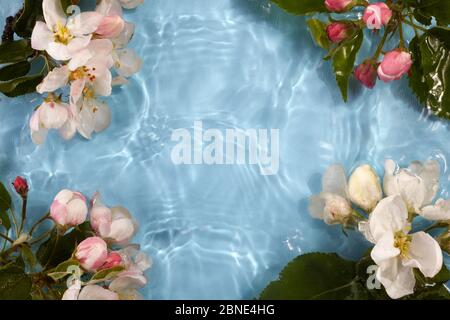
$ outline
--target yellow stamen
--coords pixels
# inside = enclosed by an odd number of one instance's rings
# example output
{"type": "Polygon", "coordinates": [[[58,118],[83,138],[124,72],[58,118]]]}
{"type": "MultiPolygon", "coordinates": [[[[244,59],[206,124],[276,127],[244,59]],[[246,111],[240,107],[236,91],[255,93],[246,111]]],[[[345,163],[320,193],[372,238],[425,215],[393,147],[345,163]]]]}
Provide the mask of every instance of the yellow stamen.
{"type": "Polygon", "coordinates": [[[70,33],[70,32],[66,26],[64,26],[59,22],[58,21],[54,33],[54,41],[66,45],[74,38],[70,33]]]}
{"type": "Polygon", "coordinates": [[[411,243],[412,238],[411,236],[406,234],[402,231],[399,231],[395,233],[394,238],[394,247],[399,248],[401,257],[405,258],[409,258],[409,251],[411,243]]]}

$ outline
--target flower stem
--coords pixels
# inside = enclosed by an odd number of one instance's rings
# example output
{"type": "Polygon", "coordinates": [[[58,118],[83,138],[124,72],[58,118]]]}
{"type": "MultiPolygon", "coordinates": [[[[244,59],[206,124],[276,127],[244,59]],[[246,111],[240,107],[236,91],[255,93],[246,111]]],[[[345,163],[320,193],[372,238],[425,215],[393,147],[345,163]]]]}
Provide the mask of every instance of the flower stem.
{"type": "Polygon", "coordinates": [[[8,237],[8,236],[1,233],[0,232],[0,237],[6,240],[7,241],[11,242],[12,244],[14,241],[14,240],[8,237]]]}
{"type": "Polygon", "coordinates": [[[26,218],[27,202],[27,198],[26,196],[22,198],[22,207],[21,218],[21,222],[19,230],[19,236],[21,232],[22,232],[26,218]]]}
{"type": "Polygon", "coordinates": [[[50,214],[49,212],[48,212],[32,226],[29,233],[30,237],[31,237],[33,233],[39,224],[43,222],[49,218],[50,214]]]}
{"type": "Polygon", "coordinates": [[[399,35],[400,43],[399,45],[401,49],[405,48],[405,44],[403,30],[403,24],[400,20],[398,28],[399,32],[399,35]]]}
{"type": "Polygon", "coordinates": [[[373,60],[377,61],[379,57],[382,52],[384,46],[389,34],[388,30],[386,30],[380,43],[373,57],[373,60]]]}
{"type": "Polygon", "coordinates": [[[30,245],[34,245],[34,244],[39,242],[48,236],[53,230],[54,229],[51,229],[47,231],[42,234],[38,237],[32,241],[31,240],[30,245]]]}

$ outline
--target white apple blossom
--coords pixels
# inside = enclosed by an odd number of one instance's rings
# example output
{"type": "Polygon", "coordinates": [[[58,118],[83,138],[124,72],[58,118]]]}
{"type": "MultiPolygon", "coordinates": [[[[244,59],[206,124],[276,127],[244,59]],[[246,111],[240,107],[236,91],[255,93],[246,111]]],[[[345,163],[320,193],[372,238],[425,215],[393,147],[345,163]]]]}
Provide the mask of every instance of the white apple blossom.
{"type": "Polygon", "coordinates": [[[66,65],[54,68],[43,80],[37,87],[37,93],[51,92],[64,87],[70,83],[70,101],[72,104],[77,103],[86,87],[92,90],[96,95],[107,96],[111,95],[111,82],[112,78],[110,70],[113,63],[111,54],[113,49],[111,41],[107,39],[98,39],[90,42],[88,46],[73,56],[72,60],[66,65]]]}
{"type": "Polygon", "coordinates": [[[394,300],[413,293],[416,280],[413,271],[414,268],[418,268],[425,277],[433,277],[441,270],[443,263],[443,257],[441,249],[437,241],[425,232],[420,232],[409,234],[412,226],[408,220],[408,211],[405,202],[399,194],[382,199],[370,215],[369,222],[369,231],[370,235],[369,240],[376,244],[371,253],[371,257],[378,266],[376,277],[384,286],[388,295],[394,300]]]}
{"type": "Polygon", "coordinates": [[[367,212],[369,212],[373,210],[378,202],[382,199],[382,189],[378,177],[372,167],[366,164],[361,166],[356,169],[350,177],[348,184],[348,190],[351,201],[367,212]]]}
{"type": "Polygon", "coordinates": [[[42,6],[45,22],[37,21],[32,33],[31,40],[32,48],[38,50],[45,50],[50,56],[56,60],[65,61],[71,59],[73,55],[90,44],[92,33],[96,31],[104,16],[97,12],[85,12],[69,17],[64,13],[61,5],[61,1],[57,0],[43,0],[42,6]]]}
{"type": "Polygon", "coordinates": [[[31,138],[35,144],[41,144],[45,142],[49,129],[59,129],[64,126],[69,116],[69,105],[50,95],[34,112],[30,119],[29,125],[31,130],[31,138]]]}
{"type": "Polygon", "coordinates": [[[99,133],[109,127],[111,120],[111,111],[107,103],[96,99],[93,95],[85,94],[76,104],[70,105],[75,111],[76,116],[75,117],[76,129],[83,137],[87,139],[91,139],[93,132],[99,133]]]}
{"type": "Polygon", "coordinates": [[[344,168],[339,165],[332,165],[326,171],[322,179],[322,192],[318,195],[314,195],[310,198],[309,211],[313,218],[324,220],[325,223],[330,224],[346,224],[351,219],[353,210],[348,197],[347,183],[344,168]]]}
{"type": "Polygon", "coordinates": [[[402,197],[406,204],[409,212],[418,214],[430,220],[450,220],[450,202],[447,200],[439,199],[434,206],[433,201],[439,189],[440,166],[436,160],[431,160],[424,163],[418,161],[412,162],[408,168],[398,168],[393,160],[387,160],[385,164],[384,189],[385,194],[389,196],[398,194],[402,197]]]}

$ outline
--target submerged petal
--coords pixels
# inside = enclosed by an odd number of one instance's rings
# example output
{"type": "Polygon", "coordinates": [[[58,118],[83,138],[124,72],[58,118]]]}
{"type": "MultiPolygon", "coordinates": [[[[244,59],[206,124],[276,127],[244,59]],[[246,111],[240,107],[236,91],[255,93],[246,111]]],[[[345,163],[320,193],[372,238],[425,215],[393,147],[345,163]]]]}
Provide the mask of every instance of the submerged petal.
{"type": "Polygon", "coordinates": [[[324,193],[329,193],[338,195],[342,197],[347,198],[347,181],[345,173],[345,169],[340,165],[331,165],[326,171],[322,179],[322,187],[324,193]]]}
{"type": "Polygon", "coordinates": [[[442,251],[437,241],[432,237],[428,234],[424,232],[418,232],[413,234],[412,235],[412,239],[409,250],[408,255],[409,255],[408,259],[403,260],[403,265],[413,268],[417,268],[427,277],[433,277],[441,270],[443,263],[443,256],[442,251]]]}

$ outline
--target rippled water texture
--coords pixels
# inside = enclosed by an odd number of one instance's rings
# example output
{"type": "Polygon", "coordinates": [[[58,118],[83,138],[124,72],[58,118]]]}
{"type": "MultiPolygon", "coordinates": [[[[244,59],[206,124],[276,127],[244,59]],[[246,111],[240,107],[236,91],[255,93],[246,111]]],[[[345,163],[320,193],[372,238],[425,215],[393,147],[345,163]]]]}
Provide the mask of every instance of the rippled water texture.
{"type": "MultiPolygon", "coordinates": [[[[146,0],[144,5],[126,15],[137,24],[137,32],[132,43],[144,60],[143,70],[124,88],[118,91],[108,100],[113,110],[113,123],[106,132],[89,141],[78,138],[66,143],[53,134],[44,147],[35,147],[30,140],[27,122],[34,106],[40,103],[39,96],[31,95],[16,100],[0,97],[0,179],[10,181],[17,174],[23,174],[32,181],[31,207],[37,215],[43,213],[56,192],[63,187],[77,189],[88,195],[99,189],[109,205],[121,204],[129,208],[142,224],[137,239],[154,260],[154,266],[149,272],[150,284],[143,292],[146,298],[158,299],[201,298],[253,298],[296,255],[311,251],[335,251],[348,258],[358,258],[365,246],[364,241],[357,235],[344,236],[338,227],[333,228],[311,219],[307,212],[307,196],[320,190],[320,175],[329,164],[342,161],[348,171],[364,161],[374,165],[381,174],[384,158],[392,157],[405,165],[415,159],[439,158],[442,165],[442,195],[448,197],[449,177],[446,162],[450,155],[448,124],[424,115],[403,80],[392,85],[379,84],[375,90],[367,91],[352,83],[349,105],[342,103],[328,64],[321,60],[323,52],[315,47],[306,30],[303,18],[290,16],[263,0],[146,0]],[[280,128],[280,170],[276,176],[261,176],[257,166],[174,166],[170,158],[172,128],[192,128],[194,120],[203,120],[205,128],[280,128]]],[[[2,0],[1,19],[16,11],[19,5],[2,0]]]]}

